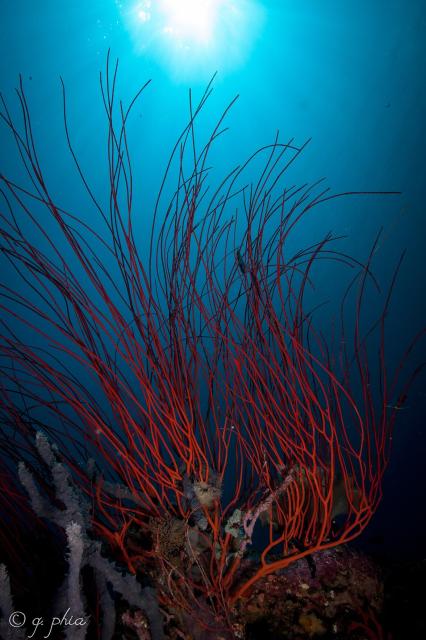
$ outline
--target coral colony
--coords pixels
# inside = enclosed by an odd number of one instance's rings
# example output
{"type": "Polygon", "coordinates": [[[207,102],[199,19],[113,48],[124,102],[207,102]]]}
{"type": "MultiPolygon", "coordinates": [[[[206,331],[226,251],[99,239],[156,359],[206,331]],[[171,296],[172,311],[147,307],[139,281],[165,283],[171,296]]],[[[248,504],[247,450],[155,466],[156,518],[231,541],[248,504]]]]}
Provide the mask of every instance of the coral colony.
{"type": "Polygon", "coordinates": [[[127,131],[131,109],[142,90],[127,109],[117,100],[116,71],[109,64],[101,80],[107,130],[108,192],[97,195],[74,148],[64,89],[65,136],[86,200],[76,211],[69,211],[52,191],[37,150],[30,113],[22,82],[18,91],[22,120],[12,117],[5,101],[1,115],[16,145],[25,174],[20,184],[1,174],[1,247],[4,270],[14,274],[13,282],[3,279],[0,303],[3,317],[0,346],[3,372],[1,386],[2,448],[1,497],[3,558],[0,601],[2,638],[37,637],[37,623],[68,638],[165,638],[224,639],[253,637],[266,619],[275,631],[268,637],[304,638],[327,633],[336,638],[380,637],[381,584],[368,560],[343,546],[365,530],[379,504],[397,410],[413,377],[403,377],[404,360],[393,374],[386,367],[385,320],[393,284],[384,299],[381,315],[369,324],[362,321],[365,296],[377,284],[372,271],[373,248],[364,265],[339,250],[330,234],[300,249],[293,240],[304,221],[346,194],[333,195],[319,183],[311,186],[287,184],[287,172],[305,148],[275,140],[219,179],[210,166],[211,149],[219,145],[228,108],[204,140],[196,126],[213,88],[210,84],[198,105],[190,101],[190,120],[175,145],[151,213],[135,204],[140,179],[135,177],[127,131]],[[322,332],[313,300],[316,268],[325,259],[337,270],[348,270],[350,281],[333,331],[322,332]],[[10,613],[28,606],[25,625],[14,624],[10,613]],[[41,565],[45,589],[39,585],[41,565]]]}

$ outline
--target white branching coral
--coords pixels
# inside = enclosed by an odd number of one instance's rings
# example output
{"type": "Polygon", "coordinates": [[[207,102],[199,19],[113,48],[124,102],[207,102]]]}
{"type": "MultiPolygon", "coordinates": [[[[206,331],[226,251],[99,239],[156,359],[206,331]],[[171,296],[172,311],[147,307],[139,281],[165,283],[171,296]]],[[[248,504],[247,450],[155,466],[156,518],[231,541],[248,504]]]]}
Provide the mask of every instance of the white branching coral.
{"type": "MultiPolygon", "coordinates": [[[[10,616],[14,614],[15,610],[12,596],[9,576],[5,565],[1,564],[0,567],[0,612],[1,616],[0,621],[0,637],[5,640],[22,640],[27,637],[25,629],[13,626],[10,623],[10,616]]],[[[17,618],[18,624],[20,622],[17,618]]]]}
{"type": "MultiPolygon", "coordinates": [[[[38,516],[52,521],[66,532],[68,551],[67,557],[69,570],[60,592],[56,607],[58,613],[63,613],[62,609],[65,601],[74,616],[84,617],[84,599],[82,591],[81,570],[88,565],[94,570],[96,583],[100,588],[100,597],[103,608],[103,619],[102,640],[110,640],[113,636],[115,624],[115,605],[108,586],[125,600],[132,607],[142,609],[148,621],[152,639],[160,640],[164,639],[163,620],[154,590],[140,585],[135,576],[125,573],[115,564],[102,555],[100,542],[94,540],[89,533],[91,529],[89,504],[77,490],[72,481],[71,475],[63,463],[59,461],[57,453],[43,434],[37,434],[36,445],[41,458],[49,468],[55,488],[56,498],[64,505],[64,509],[56,508],[42,495],[32,474],[24,463],[19,464],[19,477],[30,498],[32,507],[38,516]]],[[[71,640],[85,640],[88,625],[72,628],[72,635],[66,636],[71,640]]],[[[0,575],[6,586],[7,572],[0,575]]],[[[20,638],[16,634],[12,638],[20,638]]]]}
{"type": "MultiPolygon", "coordinates": [[[[81,526],[75,522],[71,522],[66,528],[66,532],[69,552],[68,557],[69,572],[68,577],[67,600],[70,611],[73,616],[78,617],[86,618],[81,586],[81,570],[83,561],[84,549],[84,544],[81,526]]],[[[78,626],[74,628],[68,626],[66,634],[69,640],[84,640],[86,633],[85,626],[78,626]]]]}
{"type": "Polygon", "coordinates": [[[18,473],[21,482],[29,496],[33,510],[40,517],[54,522],[64,530],[72,522],[79,524],[83,529],[87,526],[89,509],[88,505],[77,491],[72,481],[70,474],[65,466],[57,459],[54,449],[43,434],[38,433],[36,437],[36,447],[41,458],[49,468],[55,487],[56,496],[65,506],[64,510],[54,507],[40,492],[32,474],[22,461],[18,466],[18,473]]]}
{"type": "Polygon", "coordinates": [[[48,501],[45,500],[41,495],[37,487],[34,479],[24,462],[20,462],[18,466],[18,475],[21,483],[28,493],[33,510],[39,517],[43,517],[50,519],[52,508],[48,501]]]}

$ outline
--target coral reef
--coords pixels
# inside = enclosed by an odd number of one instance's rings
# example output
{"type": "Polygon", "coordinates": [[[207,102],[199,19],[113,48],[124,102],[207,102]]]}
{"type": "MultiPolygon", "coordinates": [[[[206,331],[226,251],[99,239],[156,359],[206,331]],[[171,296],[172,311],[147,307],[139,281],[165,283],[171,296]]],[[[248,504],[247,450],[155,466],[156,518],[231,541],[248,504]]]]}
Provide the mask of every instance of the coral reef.
{"type": "MultiPolygon", "coordinates": [[[[314,578],[307,562],[300,560],[276,575],[270,575],[256,584],[249,596],[240,601],[236,606],[236,620],[246,631],[246,638],[285,640],[304,640],[308,638],[328,638],[338,640],[357,640],[366,637],[365,626],[377,634],[377,620],[380,619],[383,605],[383,585],[380,573],[374,563],[365,556],[346,547],[340,547],[336,549],[319,552],[312,556],[316,566],[316,572],[314,578]],[[364,628],[364,636],[355,627],[357,620],[364,628]]],[[[380,638],[379,634],[369,637],[380,638]]]]}

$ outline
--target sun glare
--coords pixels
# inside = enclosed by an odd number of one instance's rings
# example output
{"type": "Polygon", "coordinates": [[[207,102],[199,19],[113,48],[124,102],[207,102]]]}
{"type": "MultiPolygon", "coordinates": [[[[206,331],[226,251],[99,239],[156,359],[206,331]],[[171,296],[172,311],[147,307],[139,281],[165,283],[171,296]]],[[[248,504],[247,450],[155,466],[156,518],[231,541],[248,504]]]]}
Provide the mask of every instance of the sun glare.
{"type": "Polygon", "coordinates": [[[125,17],[138,53],[151,56],[168,69],[176,76],[183,77],[204,71],[211,73],[216,70],[223,71],[240,65],[246,58],[252,45],[260,31],[263,20],[263,10],[258,0],[142,0],[138,2],[120,3],[120,7],[125,17]]]}
{"type": "Polygon", "coordinates": [[[207,43],[210,40],[214,32],[217,15],[223,2],[222,0],[163,0],[159,2],[159,9],[163,13],[166,24],[165,28],[171,36],[191,41],[207,43]]]}

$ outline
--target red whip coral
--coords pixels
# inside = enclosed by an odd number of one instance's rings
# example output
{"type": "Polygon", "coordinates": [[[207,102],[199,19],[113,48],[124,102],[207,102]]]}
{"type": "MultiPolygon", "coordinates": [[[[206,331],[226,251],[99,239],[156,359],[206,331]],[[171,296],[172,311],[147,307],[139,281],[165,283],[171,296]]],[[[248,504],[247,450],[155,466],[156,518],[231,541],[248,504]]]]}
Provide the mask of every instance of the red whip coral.
{"type": "Polygon", "coordinates": [[[6,380],[1,390],[2,410],[17,436],[16,447],[24,451],[34,424],[44,428],[72,467],[76,483],[93,499],[93,530],[115,549],[131,572],[141,571],[155,577],[161,604],[184,610],[205,611],[205,630],[229,622],[229,608],[259,580],[314,552],[348,542],[365,529],[380,502],[383,475],[388,462],[396,409],[411,381],[401,380],[401,366],[391,376],[385,365],[384,327],[390,291],[378,320],[365,327],[361,315],[375,247],[364,265],[336,250],[331,234],[310,246],[293,251],[293,233],[311,211],[347,194],[331,194],[320,185],[287,186],[285,173],[305,148],[277,140],[261,149],[212,186],[209,162],[211,150],[220,136],[228,108],[202,143],[196,133],[197,119],[212,90],[210,84],[197,107],[190,99],[190,119],[174,148],[149,222],[143,230],[149,244],[143,248],[134,196],[134,173],[126,130],[134,100],[128,109],[116,101],[116,68],[111,72],[109,65],[101,83],[107,126],[108,191],[99,198],[91,187],[73,147],[64,94],[65,131],[70,153],[97,221],[66,211],[49,187],[37,153],[28,104],[21,84],[18,94],[22,111],[22,127],[13,120],[4,102],[2,116],[17,146],[31,185],[23,187],[2,174],[1,251],[17,271],[22,287],[2,283],[0,304],[5,318],[0,346],[6,380]],[[328,340],[315,324],[315,314],[304,302],[317,262],[326,258],[357,273],[345,297],[340,340],[328,340]],[[178,540],[174,552],[154,538],[166,519],[178,540]],[[243,569],[242,560],[254,546],[254,533],[261,520],[266,524],[258,543],[259,557],[243,569]],[[376,329],[380,355],[372,361],[367,343],[376,329]],[[350,341],[345,318],[352,303],[354,326],[350,341]],[[90,474],[85,464],[92,457],[90,474]]]}

